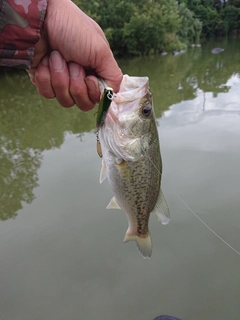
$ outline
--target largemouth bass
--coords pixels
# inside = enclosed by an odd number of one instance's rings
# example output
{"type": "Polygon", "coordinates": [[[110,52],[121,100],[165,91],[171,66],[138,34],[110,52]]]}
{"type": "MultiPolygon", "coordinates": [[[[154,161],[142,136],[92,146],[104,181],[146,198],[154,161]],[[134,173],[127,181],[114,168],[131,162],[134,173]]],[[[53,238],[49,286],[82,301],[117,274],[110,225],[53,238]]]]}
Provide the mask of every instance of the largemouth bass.
{"type": "Polygon", "coordinates": [[[128,220],[128,229],[124,238],[124,242],[135,240],[140,251],[144,258],[150,258],[152,251],[152,243],[148,225],[150,213],[155,213],[162,224],[168,224],[170,219],[168,206],[161,190],[162,162],[161,158],[158,134],[154,112],[153,105],[152,95],[149,88],[149,81],[148,77],[132,77],[124,75],[119,92],[114,95],[106,117],[99,131],[99,138],[103,160],[100,176],[100,184],[107,177],[109,184],[114,195],[107,207],[109,209],[116,208],[120,208],[126,213],[128,220]]]}

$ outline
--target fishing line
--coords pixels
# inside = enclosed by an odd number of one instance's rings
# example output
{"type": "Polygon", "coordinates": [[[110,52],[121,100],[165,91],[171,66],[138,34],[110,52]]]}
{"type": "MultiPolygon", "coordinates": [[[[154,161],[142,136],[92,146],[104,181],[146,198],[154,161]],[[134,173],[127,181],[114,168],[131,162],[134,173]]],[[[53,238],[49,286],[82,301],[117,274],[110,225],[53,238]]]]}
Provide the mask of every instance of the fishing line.
{"type": "MultiPolygon", "coordinates": [[[[240,252],[233,247],[227,242],[219,235],[205,222],[199,217],[183,199],[171,186],[168,182],[166,183],[168,186],[172,191],[185,206],[202,224],[206,226],[209,230],[210,231],[218,238],[227,246],[240,256],[240,252]]],[[[149,160],[152,164],[158,173],[162,176],[162,174],[153,162],[149,155],[144,151],[146,150],[142,150],[148,158],[149,160]]]]}

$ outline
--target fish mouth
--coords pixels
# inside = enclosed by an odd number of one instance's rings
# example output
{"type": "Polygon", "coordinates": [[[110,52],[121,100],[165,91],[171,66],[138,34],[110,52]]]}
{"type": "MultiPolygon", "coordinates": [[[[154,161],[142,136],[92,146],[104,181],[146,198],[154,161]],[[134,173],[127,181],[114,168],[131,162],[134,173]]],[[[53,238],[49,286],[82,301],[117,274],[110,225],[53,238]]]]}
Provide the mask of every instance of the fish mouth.
{"type": "Polygon", "coordinates": [[[135,110],[143,96],[145,96],[149,90],[149,81],[148,77],[130,77],[124,74],[120,89],[118,93],[113,95],[113,98],[110,106],[108,110],[106,119],[110,121],[114,121],[115,122],[119,119],[119,115],[125,114],[135,110]]]}

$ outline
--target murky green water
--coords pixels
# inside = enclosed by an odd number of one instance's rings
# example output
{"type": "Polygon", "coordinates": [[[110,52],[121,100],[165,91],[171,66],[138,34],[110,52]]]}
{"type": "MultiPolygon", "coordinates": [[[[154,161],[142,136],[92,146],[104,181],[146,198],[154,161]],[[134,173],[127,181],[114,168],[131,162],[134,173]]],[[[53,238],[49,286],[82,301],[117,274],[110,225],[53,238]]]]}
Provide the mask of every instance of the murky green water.
{"type": "Polygon", "coordinates": [[[0,74],[0,298],[0,320],[7,320],[67,320],[113,319],[118,320],[151,320],[158,315],[169,314],[188,320],[240,320],[240,257],[209,231],[178,198],[175,192],[216,232],[240,252],[240,40],[207,43],[200,48],[192,48],[182,55],[120,61],[123,71],[131,75],[149,76],[159,125],[159,131],[164,168],[162,186],[170,208],[172,220],[168,226],[161,226],[155,217],[151,217],[150,225],[153,241],[153,257],[149,260],[144,260],[137,250],[135,243],[121,243],[127,228],[127,220],[123,212],[104,209],[112,195],[107,183],[98,184],[101,161],[95,150],[95,110],[85,115],[76,108],[65,110],[54,101],[48,101],[38,96],[25,74],[0,74]],[[226,50],[218,55],[211,54],[211,48],[222,46],[226,50]]]}

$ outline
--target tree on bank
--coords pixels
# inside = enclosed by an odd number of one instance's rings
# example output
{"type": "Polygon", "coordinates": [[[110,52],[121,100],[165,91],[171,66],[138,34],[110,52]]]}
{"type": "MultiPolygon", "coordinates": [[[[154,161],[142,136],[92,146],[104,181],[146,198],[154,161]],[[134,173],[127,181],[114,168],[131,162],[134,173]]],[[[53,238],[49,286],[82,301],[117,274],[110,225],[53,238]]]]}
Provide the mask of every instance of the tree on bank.
{"type": "Polygon", "coordinates": [[[119,57],[129,55],[135,56],[140,55],[157,54],[163,51],[168,51],[184,49],[190,44],[199,42],[201,31],[201,22],[195,18],[193,14],[183,2],[179,4],[174,0],[113,0],[109,1],[105,0],[75,0],[74,2],[85,12],[95,20],[101,27],[104,31],[114,53],[119,57]]]}
{"type": "Polygon", "coordinates": [[[183,49],[194,43],[199,43],[200,37],[208,37],[222,35],[226,35],[240,30],[240,0],[139,0],[73,0],[78,6],[96,21],[97,21],[104,31],[114,53],[119,57],[130,55],[134,56],[139,55],[158,54],[163,51],[170,51],[183,49]]]}
{"type": "Polygon", "coordinates": [[[221,35],[227,35],[231,33],[240,29],[240,0],[179,0],[179,3],[184,2],[189,9],[194,13],[194,17],[198,19],[202,22],[202,32],[201,36],[204,37],[214,36],[221,35]]]}

